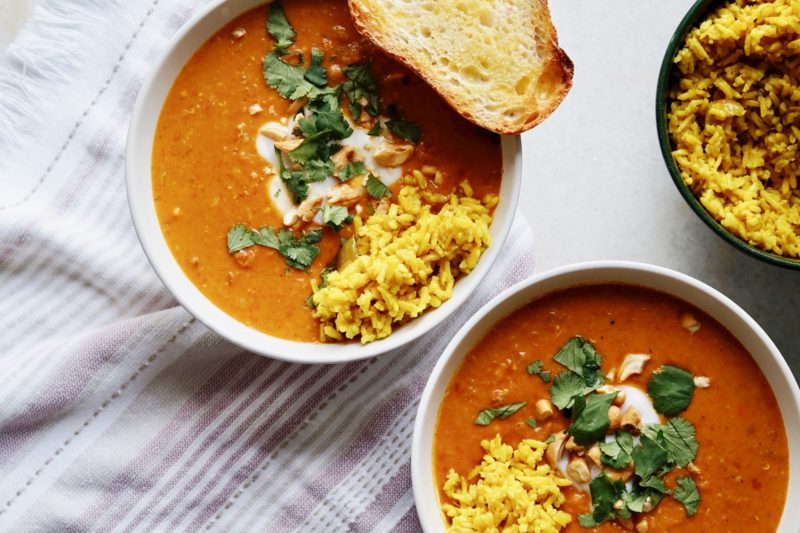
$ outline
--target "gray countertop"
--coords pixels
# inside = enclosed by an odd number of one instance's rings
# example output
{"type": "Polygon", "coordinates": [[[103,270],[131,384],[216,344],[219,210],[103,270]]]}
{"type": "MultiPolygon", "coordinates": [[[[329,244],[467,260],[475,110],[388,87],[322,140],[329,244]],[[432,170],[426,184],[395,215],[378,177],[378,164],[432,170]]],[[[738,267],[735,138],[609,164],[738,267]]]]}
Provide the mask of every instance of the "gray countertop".
{"type": "Polygon", "coordinates": [[[721,291],[740,305],[765,329],[784,355],[797,379],[800,369],[800,271],[789,271],[762,263],[737,250],[717,236],[689,208],[670,179],[658,147],[655,122],[655,89],[659,66],[671,35],[692,2],[685,0],[631,2],[627,0],[588,2],[581,0],[557,0],[550,5],[559,34],[560,44],[575,63],[574,86],[560,108],[544,123],[523,137],[525,169],[520,207],[535,231],[536,271],[582,261],[605,259],[635,260],[665,266],[693,276],[721,291]]]}

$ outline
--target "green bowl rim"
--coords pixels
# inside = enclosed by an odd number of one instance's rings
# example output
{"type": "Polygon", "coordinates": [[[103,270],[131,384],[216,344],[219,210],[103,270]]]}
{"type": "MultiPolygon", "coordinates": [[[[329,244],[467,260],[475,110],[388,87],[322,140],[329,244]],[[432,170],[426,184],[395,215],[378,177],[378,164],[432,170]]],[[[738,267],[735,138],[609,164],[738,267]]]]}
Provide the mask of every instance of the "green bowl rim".
{"type": "Polygon", "coordinates": [[[690,29],[714,7],[726,0],[697,0],[682,19],[671,38],[660,67],[656,91],[656,119],[658,136],[661,152],[672,179],[680,193],[695,213],[717,234],[736,248],[764,262],[785,268],[800,270],[800,261],[781,256],[761,249],[745,241],[731,233],[715,220],[685,184],[673,158],[667,127],[666,108],[669,81],[673,70],[673,60],[678,48],[683,42],[690,29]]]}

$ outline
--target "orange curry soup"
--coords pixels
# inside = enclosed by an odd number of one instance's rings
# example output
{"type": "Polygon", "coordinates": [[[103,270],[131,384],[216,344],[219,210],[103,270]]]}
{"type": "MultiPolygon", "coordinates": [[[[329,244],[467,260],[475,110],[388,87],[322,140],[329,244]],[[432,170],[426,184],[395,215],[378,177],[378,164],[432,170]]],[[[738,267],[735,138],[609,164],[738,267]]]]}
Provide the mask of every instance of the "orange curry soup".
{"type": "MultiPolygon", "coordinates": [[[[551,434],[565,429],[571,421],[558,410],[535,430],[525,422],[535,415],[534,402],[549,397],[549,384],[525,371],[527,365],[538,358],[553,377],[566,369],[552,359],[562,345],[577,334],[592,342],[603,359],[601,373],[618,367],[627,353],[651,354],[642,374],[632,376],[622,384],[646,390],[652,372],[666,364],[686,369],[694,375],[710,377],[710,387],[695,390],[689,407],[679,415],[694,424],[699,447],[694,463],[701,471],[693,476],[701,497],[697,513],[689,519],[682,505],[668,496],[652,511],[640,516],[648,521],[648,531],[732,531],[751,532],[774,531],[780,521],[788,485],[788,447],[781,414],[771,388],[755,362],[736,339],[712,318],[681,300],[652,290],[622,285],[599,285],[573,288],[545,296],[505,317],[470,351],[448,387],[439,412],[433,451],[434,477],[442,501],[449,501],[442,491],[446,476],[451,467],[464,477],[481,462],[484,452],[479,443],[500,433],[504,442],[516,447],[525,437],[543,441],[551,434]],[[506,419],[496,419],[484,427],[472,423],[482,409],[524,401],[528,404],[506,419]],[[681,315],[688,310],[702,325],[695,335],[681,325],[681,315]]],[[[590,512],[591,495],[571,486],[563,489],[567,501],[560,507],[574,517],[564,531],[587,531],[577,523],[577,514],[590,512]]],[[[664,478],[668,488],[675,489],[675,477],[690,475],[686,469],[676,468],[664,478]]],[[[607,522],[592,531],[617,531],[622,529],[616,522],[607,522]]]]}
{"type": "MultiPolygon", "coordinates": [[[[311,283],[337,254],[340,245],[339,235],[325,227],[320,254],[307,271],[287,268],[283,258],[270,249],[254,246],[256,257],[249,266],[241,266],[227,250],[226,234],[233,225],[281,227],[281,216],[269,197],[264,159],[257,153],[255,140],[261,125],[289,115],[291,102],[266,85],[262,71],[262,58],[273,49],[272,41],[265,29],[267,7],[258,7],[233,20],[210,39],[192,57],[179,74],[163,106],[155,134],[152,169],[154,198],[161,227],[172,253],[192,282],[216,305],[241,322],[269,334],[298,341],[319,341],[319,325],[306,301],[312,290],[311,283]],[[248,109],[258,103],[264,111],[252,116],[248,109]],[[239,39],[232,34],[239,27],[246,31],[239,39]]],[[[369,61],[379,86],[381,110],[393,103],[405,119],[420,125],[423,135],[412,158],[403,165],[404,175],[427,164],[436,166],[444,175],[437,192],[450,192],[460,182],[467,178],[478,196],[499,193],[502,165],[500,137],[469,123],[450,108],[434,91],[408,70],[376,49],[355,31],[345,0],[288,0],[284,2],[285,14],[297,33],[294,49],[302,50],[307,62],[312,47],[322,50],[330,87],[345,80],[341,67],[369,61]]]]}

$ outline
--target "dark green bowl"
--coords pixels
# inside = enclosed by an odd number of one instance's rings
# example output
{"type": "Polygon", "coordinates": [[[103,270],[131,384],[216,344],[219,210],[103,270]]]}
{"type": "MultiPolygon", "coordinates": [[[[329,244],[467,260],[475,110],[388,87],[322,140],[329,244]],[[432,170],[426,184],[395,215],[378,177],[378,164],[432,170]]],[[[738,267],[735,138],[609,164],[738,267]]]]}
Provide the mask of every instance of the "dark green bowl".
{"type": "Polygon", "coordinates": [[[667,104],[669,89],[675,69],[673,60],[689,31],[704,19],[712,9],[725,3],[719,0],[697,0],[679,24],[666,50],[659,73],[656,94],[656,119],[659,142],[663,157],[673,181],[680,193],[695,213],[717,234],[736,248],[762,261],[785,268],[800,270],[800,260],[792,259],[768,252],[745,241],[731,233],[712,217],[684,182],[672,154],[672,147],[668,132],[667,111],[667,104]]]}

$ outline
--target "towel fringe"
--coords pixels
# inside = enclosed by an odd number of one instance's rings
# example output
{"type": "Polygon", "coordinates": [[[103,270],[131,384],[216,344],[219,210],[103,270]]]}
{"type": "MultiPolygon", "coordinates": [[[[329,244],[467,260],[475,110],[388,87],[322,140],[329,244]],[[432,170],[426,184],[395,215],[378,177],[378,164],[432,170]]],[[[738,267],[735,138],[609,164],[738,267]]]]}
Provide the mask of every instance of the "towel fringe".
{"type": "Polygon", "coordinates": [[[41,104],[51,98],[60,90],[67,91],[82,71],[79,67],[86,49],[96,43],[94,30],[108,11],[108,3],[101,0],[84,0],[79,3],[68,0],[42,0],[34,7],[31,18],[20,29],[16,39],[10,43],[5,60],[0,65],[0,160],[11,157],[17,150],[36,145],[34,137],[39,128],[47,125],[31,123],[33,117],[48,120],[39,111],[41,104]]]}

